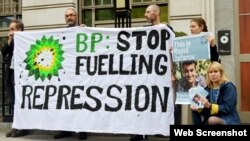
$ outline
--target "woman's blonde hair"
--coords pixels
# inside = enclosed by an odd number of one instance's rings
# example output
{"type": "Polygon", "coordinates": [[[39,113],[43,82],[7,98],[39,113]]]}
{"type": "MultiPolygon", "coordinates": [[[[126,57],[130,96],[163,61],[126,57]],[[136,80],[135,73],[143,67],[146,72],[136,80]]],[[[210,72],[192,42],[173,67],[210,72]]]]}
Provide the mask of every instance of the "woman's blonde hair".
{"type": "Polygon", "coordinates": [[[212,82],[209,78],[209,72],[213,70],[216,70],[220,72],[221,76],[220,81],[219,79],[219,84],[221,84],[230,80],[226,77],[225,72],[223,67],[220,63],[216,62],[211,62],[208,67],[207,69],[207,73],[206,77],[207,85],[210,89],[211,88],[213,87],[212,82]]]}

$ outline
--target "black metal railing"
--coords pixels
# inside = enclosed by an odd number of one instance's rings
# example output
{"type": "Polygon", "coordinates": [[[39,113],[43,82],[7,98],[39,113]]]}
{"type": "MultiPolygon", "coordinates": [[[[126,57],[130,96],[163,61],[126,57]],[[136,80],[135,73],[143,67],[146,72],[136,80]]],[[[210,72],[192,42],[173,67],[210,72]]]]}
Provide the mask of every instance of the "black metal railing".
{"type": "Polygon", "coordinates": [[[1,78],[0,82],[1,90],[0,95],[1,97],[0,108],[3,121],[4,122],[12,122],[13,120],[13,105],[11,104],[11,100],[9,95],[6,91],[6,86],[5,82],[6,78],[6,73],[5,69],[7,65],[6,61],[2,56],[1,54],[0,56],[0,78],[1,78]]]}

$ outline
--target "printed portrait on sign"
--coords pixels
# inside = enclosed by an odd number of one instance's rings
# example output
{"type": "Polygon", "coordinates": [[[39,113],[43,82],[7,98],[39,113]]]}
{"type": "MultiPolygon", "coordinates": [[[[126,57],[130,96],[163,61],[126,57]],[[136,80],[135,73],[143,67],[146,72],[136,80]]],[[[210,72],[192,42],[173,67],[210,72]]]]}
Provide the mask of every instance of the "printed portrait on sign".
{"type": "Polygon", "coordinates": [[[181,37],[176,38],[173,45],[174,47],[173,52],[174,70],[176,82],[175,88],[176,94],[176,104],[190,104],[189,95],[189,89],[198,86],[202,87],[206,87],[206,79],[205,81],[206,69],[207,67],[210,62],[210,49],[208,41],[207,43],[206,35],[200,34],[201,35],[196,35],[181,37]]]}

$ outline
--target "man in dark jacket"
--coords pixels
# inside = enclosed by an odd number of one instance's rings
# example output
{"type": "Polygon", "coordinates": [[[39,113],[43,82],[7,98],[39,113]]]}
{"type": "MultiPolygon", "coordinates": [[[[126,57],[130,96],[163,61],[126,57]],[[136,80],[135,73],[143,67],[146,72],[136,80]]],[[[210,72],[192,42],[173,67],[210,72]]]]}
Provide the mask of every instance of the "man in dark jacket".
{"type": "MultiPolygon", "coordinates": [[[[147,21],[147,22],[151,24],[150,26],[158,25],[161,24],[160,17],[160,9],[158,5],[154,4],[150,5],[146,8],[145,14],[145,17],[147,21]]],[[[147,140],[147,135],[135,135],[131,137],[130,140],[131,141],[136,141],[147,140]]],[[[173,75],[174,77],[173,73],[171,77],[172,81],[174,81],[173,75]]],[[[167,26],[173,31],[172,27],[168,25],[167,26]]]]}
{"type": "MultiPolygon", "coordinates": [[[[5,60],[8,62],[6,62],[5,71],[5,78],[4,83],[6,90],[6,92],[10,98],[11,103],[13,110],[13,116],[14,114],[14,109],[15,97],[15,93],[14,84],[15,86],[14,77],[14,61],[13,57],[14,45],[14,32],[17,31],[23,31],[24,29],[24,24],[19,20],[12,20],[9,26],[8,39],[7,43],[1,49],[1,51],[5,60]]],[[[24,130],[14,129],[13,128],[8,132],[6,133],[6,137],[19,137],[24,136],[28,134],[28,130],[24,130]]]]}

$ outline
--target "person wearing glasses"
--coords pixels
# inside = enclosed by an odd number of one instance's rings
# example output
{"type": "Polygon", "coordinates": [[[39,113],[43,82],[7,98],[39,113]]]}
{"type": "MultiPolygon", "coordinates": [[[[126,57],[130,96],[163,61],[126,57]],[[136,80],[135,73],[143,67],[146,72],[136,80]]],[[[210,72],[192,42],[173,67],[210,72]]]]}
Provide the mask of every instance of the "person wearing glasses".
{"type": "MultiPolygon", "coordinates": [[[[65,15],[65,21],[67,25],[68,28],[72,27],[81,26],[83,27],[87,25],[81,24],[82,25],[78,25],[77,18],[78,20],[77,11],[73,8],[68,8],[67,10],[66,8],[65,15]]],[[[61,131],[53,137],[55,138],[53,139],[60,139],[65,137],[69,137],[72,136],[73,133],[69,131],[61,131]]],[[[85,132],[79,132],[79,134],[78,139],[81,140],[86,140],[87,138],[87,133],[85,132]]]]}

